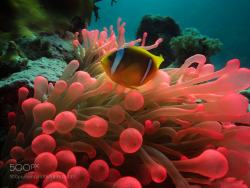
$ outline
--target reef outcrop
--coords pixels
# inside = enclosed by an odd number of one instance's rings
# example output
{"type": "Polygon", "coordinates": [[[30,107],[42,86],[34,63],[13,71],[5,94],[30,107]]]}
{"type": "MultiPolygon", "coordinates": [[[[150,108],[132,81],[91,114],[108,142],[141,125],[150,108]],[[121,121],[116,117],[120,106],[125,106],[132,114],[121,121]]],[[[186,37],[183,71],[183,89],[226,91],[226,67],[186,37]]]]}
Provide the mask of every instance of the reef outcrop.
{"type": "Polygon", "coordinates": [[[175,55],[176,59],[174,66],[180,66],[185,59],[189,57],[198,53],[201,54],[205,55],[207,57],[207,61],[209,62],[211,56],[216,54],[217,53],[221,50],[223,44],[222,43],[219,39],[211,38],[200,33],[197,29],[193,28],[186,28],[182,33],[181,35],[177,37],[173,37],[170,41],[170,46],[173,51],[175,55]]]}

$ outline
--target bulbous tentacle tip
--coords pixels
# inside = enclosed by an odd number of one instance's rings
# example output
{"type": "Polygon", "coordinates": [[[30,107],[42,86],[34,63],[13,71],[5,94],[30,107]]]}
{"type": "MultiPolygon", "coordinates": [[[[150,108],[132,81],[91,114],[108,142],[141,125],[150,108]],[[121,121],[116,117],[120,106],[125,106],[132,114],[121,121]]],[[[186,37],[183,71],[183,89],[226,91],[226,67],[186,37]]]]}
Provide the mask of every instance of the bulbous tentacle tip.
{"type": "Polygon", "coordinates": [[[123,177],[119,179],[113,184],[112,188],[127,188],[131,187],[136,188],[142,188],[142,187],[139,181],[135,178],[130,176],[125,176],[127,177],[123,177]]]}
{"type": "Polygon", "coordinates": [[[75,166],[68,170],[67,175],[68,185],[71,187],[78,187],[87,188],[90,182],[90,175],[87,169],[81,166],[75,166]]]}
{"type": "Polygon", "coordinates": [[[91,178],[92,179],[98,182],[101,182],[107,179],[109,175],[109,171],[110,169],[107,163],[103,160],[94,160],[89,166],[88,170],[91,178]]]}
{"type": "Polygon", "coordinates": [[[143,139],[141,133],[136,129],[132,128],[128,128],[124,130],[120,135],[119,143],[122,150],[126,153],[134,153],[139,150],[142,145],[143,139]]]}
{"type": "Polygon", "coordinates": [[[206,150],[200,155],[194,158],[189,159],[180,161],[175,161],[174,163],[176,166],[180,171],[197,173],[201,175],[215,179],[221,178],[227,174],[229,168],[228,163],[228,162],[225,156],[216,150],[215,150],[210,149],[206,150]]]}

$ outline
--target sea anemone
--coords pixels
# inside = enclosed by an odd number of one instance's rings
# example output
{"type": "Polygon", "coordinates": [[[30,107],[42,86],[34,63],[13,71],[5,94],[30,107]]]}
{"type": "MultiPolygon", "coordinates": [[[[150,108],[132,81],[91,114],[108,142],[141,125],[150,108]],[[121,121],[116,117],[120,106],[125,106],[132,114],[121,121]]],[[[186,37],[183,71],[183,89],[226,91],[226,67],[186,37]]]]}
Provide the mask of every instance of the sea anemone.
{"type": "Polygon", "coordinates": [[[112,27],[110,36],[105,28],[103,32],[83,30],[81,34],[77,34],[73,44],[80,61],[74,60],[69,63],[61,77],[56,83],[48,83],[46,78],[39,76],[34,80],[34,94],[31,98],[28,89],[21,87],[18,92],[19,104],[17,111],[8,113],[10,127],[6,142],[2,150],[1,173],[5,181],[4,185],[12,187],[18,186],[27,188],[36,187],[68,187],[72,188],[83,187],[108,187],[119,188],[164,187],[188,188],[195,187],[220,188],[229,186],[240,188],[250,187],[250,171],[249,167],[250,155],[250,128],[245,125],[250,125],[250,114],[248,110],[248,100],[238,92],[250,87],[250,69],[240,68],[240,63],[238,59],[229,60],[223,69],[215,71],[213,64],[205,64],[206,60],[205,56],[198,54],[188,58],[180,68],[165,69],[159,70],[154,78],[143,86],[136,88],[126,88],[110,80],[102,70],[99,61],[102,56],[117,49],[141,42],[141,46],[146,49],[155,48],[163,40],[159,39],[151,46],[144,46],[147,34],[141,39],[126,43],[124,38],[125,24],[121,24],[118,19],[118,38],[115,34],[112,27]],[[19,166],[23,167],[28,164],[33,165],[33,169],[17,168],[19,166]],[[199,65],[195,68],[191,66],[194,62],[199,65]]]}

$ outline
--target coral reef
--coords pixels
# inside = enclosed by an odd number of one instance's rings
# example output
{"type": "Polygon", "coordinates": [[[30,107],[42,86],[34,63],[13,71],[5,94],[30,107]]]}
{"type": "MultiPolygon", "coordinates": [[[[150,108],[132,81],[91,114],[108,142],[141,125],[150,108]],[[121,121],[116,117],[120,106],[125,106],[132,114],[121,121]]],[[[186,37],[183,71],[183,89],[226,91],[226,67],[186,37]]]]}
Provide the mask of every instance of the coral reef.
{"type": "Polygon", "coordinates": [[[1,49],[0,62],[0,77],[1,81],[4,79],[9,77],[13,73],[19,72],[23,70],[27,69],[27,65],[29,61],[33,61],[38,60],[41,58],[55,59],[59,61],[63,61],[68,62],[74,58],[73,48],[71,44],[70,45],[71,40],[67,39],[63,39],[56,34],[39,34],[37,37],[33,38],[26,37],[22,37],[14,41],[3,42],[3,48],[1,49]]]}
{"type": "Polygon", "coordinates": [[[12,87],[18,85],[19,83],[23,83],[25,85],[32,87],[33,83],[32,82],[37,75],[42,75],[47,78],[50,80],[48,81],[54,82],[60,78],[60,76],[66,66],[66,63],[57,59],[49,59],[45,57],[43,57],[33,61],[29,60],[27,64],[25,70],[15,73],[3,80],[0,80],[0,90],[8,87],[12,87]]]}
{"type": "Polygon", "coordinates": [[[162,67],[166,67],[175,61],[175,55],[170,47],[169,41],[170,43],[171,38],[179,36],[181,33],[180,27],[178,25],[171,17],[164,17],[151,15],[147,15],[143,17],[137,30],[136,36],[137,38],[141,37],[146,31],[148,34],[146,44],[147,45],[151,44],[152,43],[159,38],[163,38],[164,39],[162,43],[160,44],[158,48],[153,49],[152,52],[158,55],[162,55],[163,56],[165,60],[161,66],[162,67]]]}
{"type": "Polygon", "coordinates": [[[186,28],[180,36],[174,37],[170,40],[170,46],[171,48],[174,52],[176,59],[175,66],[179,66],[189,57],[196,54],[202,54],[206,56],[208,60],[207,60],[209,63],[209,58],[213,55],[220,51],[222,46],[222,42],[218,39],[214,39],[207,36],[202,35],[197,29],[193,28],[186,28]]]}
{"type": "Polygon", "coordinates": [[[213,64],[206,64],[206,56],[197,54],[187,59],[180,68],[163,69],[159,70],[154,78],[143,86],[133,89],[121,86],[111,81],[103,71],[99,61],[102,56],[119,48],[134,45],[141,42],[141,47],[149,50],[155,48],[163,41],[158,38],[153,45],[145,46],[146,37],[127,43],[124,38],[124,23],[119,19],[117,26],[119,35],[115,34],[112,26],[109,36],[107,29],[101,32],[97,30],[89,31],[85,29],[78,33],[73,43],[79,61],[73,60],[68,64],[58,81],[48,83],[47,79],[40,75],[35,78],[33,95],[24,87],[20,87],[18,91],[18,106],[16,111],[7,113],[10,127],[6,141],[1,153],[0,169],[3,186],[26,188],[41,187],[49,188],[103,187],[123,188],[158,187],[194,188],[218,188],[230,186],[240,188],[246,188],[250,186],[250,170],[248,165],[250,160],[250,144],[249,140],[250,128],[246,126],[250,124],[250,114],[248,110],[248,99],[238,92],[250,87],[250,69],[240,68],[240,63],[238,59],[229,60],[223,69],[215,71],[213,64]],[[191,67],[193,63],[197,63],[197,67],[191,67]],[[77,39],[81,36],[83,44],[77,39]]]}

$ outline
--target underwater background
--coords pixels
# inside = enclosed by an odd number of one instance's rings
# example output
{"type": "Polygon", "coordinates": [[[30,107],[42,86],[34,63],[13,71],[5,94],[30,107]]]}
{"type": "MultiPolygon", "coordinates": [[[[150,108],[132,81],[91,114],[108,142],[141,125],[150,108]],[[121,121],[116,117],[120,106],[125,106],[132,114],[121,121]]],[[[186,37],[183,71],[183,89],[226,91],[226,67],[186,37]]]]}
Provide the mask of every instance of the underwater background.
{"type": "Polygon", "coordinates": [[[226,61],[232,58],[239,58],[243,66],[250,67],[250,36],[249,32],[250,24],[250,13],[249,9],[250,5],[250,0],[220,0],[216,1],[212,0],[135,0],[120,0],[112,8],[109,1],[102,1],[97,3],[102,8],[99,10],[100,18],[98,22],[92,21],[90,28],[96,28],[101,29],[115,23],[118,17],[121,17],[129,26],[126,30],[126,36],[129,41],[135,38],[135,34],[140,21],[144,15],[148,14],[172,17],[182,29],[192,27],[197,28],[201,33],[221,40],[223,44],[222,51],[213,58],[213,63],[215,63],[217,67],[222,67],[226,61]]]}

